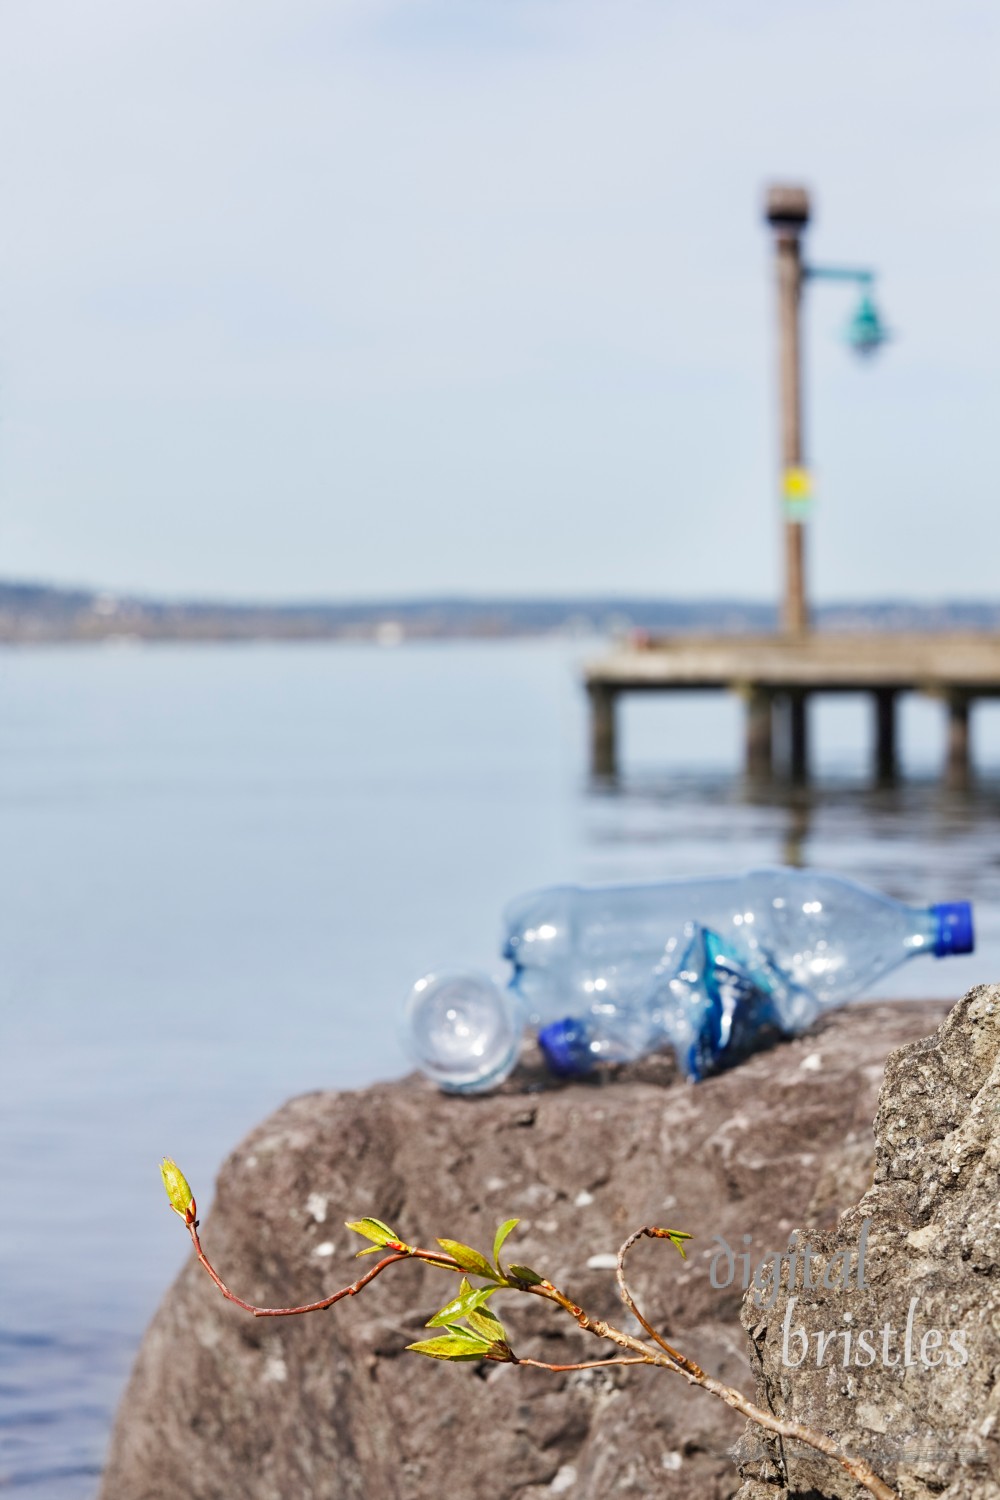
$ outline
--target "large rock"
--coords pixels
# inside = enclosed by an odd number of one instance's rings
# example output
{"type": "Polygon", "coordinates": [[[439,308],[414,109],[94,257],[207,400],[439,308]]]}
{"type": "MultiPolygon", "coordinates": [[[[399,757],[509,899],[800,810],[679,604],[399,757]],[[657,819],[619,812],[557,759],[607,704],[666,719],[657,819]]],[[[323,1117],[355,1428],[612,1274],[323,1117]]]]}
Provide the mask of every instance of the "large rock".
{"type": "MultiPolygon", "coordinates": [[[[738,1279],[720,1291],[709,1282],[718,1237],[755,1257],[785,1244],[793,1227],[829,1230],[872,1181],[872,1119],[887,1053],[938,1025],[944,1006],[900,1003],[853,1008],[835,1015],[813,1034],[760,1055],[728,1075],[690,1087],[661,1058],[599,1084],[552,1085],[524,1068],[497,1094],[477,1099],[447,1098],[417,1078],[345,1094],[318,1093],[293,1100],[252,1133],[222,1169],[202,1241],[219,1270],[240,1296],[268,1305],[322,1298],[371,1263],[352,1260],[359,1242],[342,1220],[375,1214],[417,1244],[445,1235],[487,1247],[500,1220],[521,1216],[509,1251],[568,1289],[588,1310],[629,1327],[606,1262],[633,1227],[664,1222],[695,1236],[686,1264],[668,1245],[642,1242],[631,1267],[641,1306],[706,1368],[753,1394],[738,1279]]],[[[474,1500],[566,1494],[573,1500],[604,1500],[608,1494],[723,1499],[739,1487],[731,1450],[746,1424],[724,1405],[662,1370],[622,1369],[556,1374],[507,1366],[445,1365],[403,1352],[455,1286],[454,1277],[410,1262],[391,1269],[362,1294],[325,1313],[286,1320],[256,1320],[224,1301],[192,1258],[165,1299],[145,1338],[117,1422],[102,1491],[103,1500],[344,1500],[377,1495],[474,1500]]],[[[882,1107],[883,1160],[871,1259],[880,1309],[899,1253],[945,1278],[920,1320],[967,1327],[975,1288],[995,1296],[991,1251],[997,1230],[971,1207],[986,1166],[987,1115],[967,1110],[992,1065],[983,1000],[950,1024],[967,1057],[926,1044],[909,1049],[882,1107]],[[971,1215],[935,1242],[938,1201],[966,1204],[971,1215]],[[936,1152],[937,1187],[921,1185],[920,1150],[936,1152]],[[908,1124],[893,1123],[897,1095],[908,1124]]],[[[498,1300],[518,1353],[557,1362],[598,1357],[605,1349],[550,1306],[512,1294],[498,1300]]],[[[909,1422],[915,1396],[907,1380],[853,1409],[851,1433],[909,1422]]],[[[773,1385],[777,1310],[755,1336],[767,1400],[796,1401],[773,1385]]],[[[803,1381],[802,1402],[821,1419],[846,1409],[824,1375],[803,1381]]],[[[923,1371],[924,1411],[944,1421],[945,1380],[923,1371]]],[[[828,1462],[807,1470],[821,1494],[837,1481],[828,1462]]],[[[766,1484],[775,1460],[764,1452],[752,1483],[766,1484]]],[[[164,1233],[182,1232],[164,1207],[164,1233]]]]}
{"type": "MultiPolygon", "coordinates": [[[[787,1264],[773,1308],[761,1310],[748,1295],[742,1315],[753,1345],[759,1404],[835,1435],[848,1450],[861,1454],[909,1500],[996,1500],[1000,1493],[1000,986],[981,986],[954,1007],[936,1034],[894,1052],[888,1060],[876,1120],[876,1163],[873,1184],[832,1232],[809,1237],[817,1256],[810,1273],[816,1289],[804,1290],[801,1259],[790,1286],[787,1264]],[[864,1287],[858,1287],[856,1270],[842,1287],[838,1251],[854,1252],[865,1236],[864,1287]]],[[[776,1500],[790,1495],[857,1496],[848,1476],[812,1450],[749,1436],[744,1446],[744,1472],[749,1476],[739,1500],[776,1500]]]]}

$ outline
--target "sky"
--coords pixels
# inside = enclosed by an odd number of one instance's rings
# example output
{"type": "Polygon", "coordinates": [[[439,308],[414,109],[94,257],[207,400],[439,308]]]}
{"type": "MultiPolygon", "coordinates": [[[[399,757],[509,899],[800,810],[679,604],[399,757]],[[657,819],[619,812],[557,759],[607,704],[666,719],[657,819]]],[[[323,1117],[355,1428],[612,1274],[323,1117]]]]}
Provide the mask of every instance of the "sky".
{"type": "Polygon", "coordinates": [[[456,594],[776,597],[780,573],[773,266],[760,200],[767,181],[803,181],[814,195],[807,259],[877,269],[877,300],[895,339],[873,362],[858,362],[840,338],[855,301],[850,287],[814,283],[805,295],[806,439],[817,495],[808,535],[810,591],[815,599],[995,597],[998,584],[1000,114],[995,107],[1000,14],[992,0],[219,0],[152,6],[119,0],[3,0],[0,20],[0,576],[182,597],[329,599],[456,594]]]}

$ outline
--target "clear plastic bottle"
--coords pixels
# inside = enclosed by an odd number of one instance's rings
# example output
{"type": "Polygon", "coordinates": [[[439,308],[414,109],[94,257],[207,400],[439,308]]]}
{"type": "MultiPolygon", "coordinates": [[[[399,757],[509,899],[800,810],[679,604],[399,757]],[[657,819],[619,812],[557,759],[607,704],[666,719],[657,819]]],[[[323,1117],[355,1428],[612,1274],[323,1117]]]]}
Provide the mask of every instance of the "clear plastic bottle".
{"type": "MultiPolygon", "coordinates": [[[[448,1007],[435,1009],[433,1022],[425,1025],[420,990],[410,997],[408,1021],[416,1062],[447,1088],[462,1091],[488,1088],[512,1069],[517,1050],[508,1033],[541,1024],[550,1062],[578,1072],[586,1057],[608,1056],[626,1034],[647,1036],[640,1052],[673,1039],[667,1020],[650,1027],[648,1015],[666,1011],[671,983],[693,985],[679,976],[696,972],[698,953],[686,954],[695,939],[708,947],[695,988],[716,985],[724,997],[763,990],[775,996],[769,1023],[785,1031],[801,1030],[823,1009],[841,1005],[914,955],[968,953],[973,947],[971,907],[964,901],[915,909],[842,878],[821,871],[773,868],[730,877],[626,885],[550,887],[518,898],[505,909],[503,953],[513,967],[506,989],[478,975],[467,1005],[455,1006],[462,993],[462,976],[456,976],[448,1007]],[[570,1021],[591,1027],[590,1040],[560,1043],[550,1024],[570,1021]],[[440,1046],[448,1054],[447,1079],[434,1074],[431,1060],[440,1046]],[[468,1067],[462,1061],[463,1047],[469,1049],[468,1067]]],[[[705,1069],[693,1065],[692,1042],[685,1032],[675,1044],[690,1076],[703,1076],[705,1069]]],[[[747,997],[730,1008],[742,1035],[750,1016],[747,997]]],[[[705,1000],[688,1000],[689,1019],[705,1000]]],[[[729,1059],[746,1053],[743,1045],[728,1052],[729,1059]]]]}
{"type": "Polygon", "coordinates": [[[512,902],[506,909],[503,954],[514,966],[510,984],[539,1023],[565,1015],[581,1015],[595,1005],[613,1005],[631,997],[653,968],[672,952],[687,922],[694,921],[748,950],[763,949],[795,983],[813,991],[822,1004],[836,1005],[861,992],[910,957],[929,952],[939,956],[972,951],[971,907],[965,901],[915,909],[842,877],[818,870],[765,868],[737,876],[589,887],[560,886],[534,892],[512,902]]]}
{"type": "Polygon", "coordinates": [[[404,1008],[404,1027],[409,1051],[416,1065],[445,1091],[473,1093],[488,1091],[509,1075],[515,1065],[527,1018],[514,992],[497,984],[485,974],[470,971],[442,975],[431,973],[416,981],[404,1008]]]}

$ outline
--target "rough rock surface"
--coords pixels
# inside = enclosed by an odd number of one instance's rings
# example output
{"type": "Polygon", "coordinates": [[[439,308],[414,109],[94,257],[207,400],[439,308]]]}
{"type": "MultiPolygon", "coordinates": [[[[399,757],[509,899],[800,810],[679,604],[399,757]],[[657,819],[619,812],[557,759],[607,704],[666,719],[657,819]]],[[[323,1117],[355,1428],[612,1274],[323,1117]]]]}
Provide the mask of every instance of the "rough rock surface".
{"type": "MultiPolygon", "coordinates": [[[[937,1033],[894,1052],[887,1061],[876,1121],[876,1161],[873,1184],[831,1233],[810,1236],[817,1255],[810,1274],[816,1289],[804,1290],[801,1260],[790,1285],[787,1265],[772,1309],[761,1310],[748,1295],[742,1316],[753,1342],[759,1405],[837,1435],[847,1450],[863,1454],[907,1500],[996,1500],[1000,1495],[1000,986],[978,986],[949,1013],[937,1033]],[[838,1286],[842,1263],[830,1264],[840,1250],[856,1251],[867,1220],[864,1286],[838,1286]],[[836,1331],[819,1366],[818,1334],[836,1331]],[[859,1340],[867,1329],[874,1359],[859,1340]]],[[[859,1493],[848,1477],[812,1450],[747,1438],[741,1500],[769,1500],[815,1493],[847,1499],[859,1493]]]]}
{"type": "MultiPolygon", "coordinates": [[[[508,1253],[548,1275],[596,1314],[629,1328],[608,1264],[626,1234],[645,1223],[669,1224],[695,1236],[686,1263],[668,1245],[646,1241],[635,1250],[631,1278],[642,1308],[710,1371],[754,1393],[738,1282],[721,1290],[709,1284],[716,1235],[754,1258],[785,1246],[793,1227],[827,1231],[871,1183],[873,1116],[887,1053],[932,1031],[947,1007],[914,1003],[856,1007],[836,1014],[812,1034],[759,1055],[729,1074],[692,1088],[660,1058],[596,1084],[548,1085],[529,1064],[492,1097],[448,1098],[416,1078],[344,1094],[317,1093],[293,1100],[253,1132],[223,1166],[202,1242],[221,1273],[240,1296],[267,1305],[322,1298],[371,1263],[352,1259],[359,1242],[343,1220],[375,1214],[417,1244],[445,1235],[488,1248],[500,1220],[521,1216],[508,1253]]],[[[650,1495],[722,1500],[740,1485],[731,1452],[745,1425],[733,1411],[666,1372],[639,1368],[557,1374],[502,1365],[447,1365],[403,1352],[455,1286],[454,1277],[413,1263],[393,1267],[362,1294],[320,1315],[257,1321],[222,1299],[192,1257],[150,1325],[120,1411],[101,1493],[104,1500],[340,1500],[389,1494],[407,1500],[566,1496],[573,1500],[650,1495]]],[[[897,1264],[927,1279],[920,1322],[966,1327],[981,1351],[996,1344],[995,1234],[981,1194],[997,1147],[985,1141],[995,1104],[970,1108],[997,1055],[981,999],[950,1021],[952,1046],[918,1043],[895,1061],[880,1120],[882,1152],[871,1256],[880,1310],[897,1264]],[[989,1312],[983,1325],[969,1299],[978,1286],[989,1312]],[[927,1183],[920,1153],[933,1155],[934,1187],[927,1183]],[[970,1211],[957,1223],[950,1203],[970,1211]]],[[[511,1294],[499,1305],[518,1353],[557,1362],[597,1357],[605,1350],[552,1307],[511,1294]]],[[[821,1413],[848,1411],[856,1434],[862,1410],[844,1407],[839,1375],[806,1381],[801,1401],[821,1413]]],[[[772,1361],[780,1327],[777,1308],[756,1340],[761,1377],[772,1401],[799,1399],[778,1390],[772,1361]]],[[[957,1421],[943,1377],[922,1372],[927,1420],[957,1421]]],[[[914,1398],[910,1381],[885,1386],[893,1430],[907,1430],[914,1398]]],[[[742,1495],[773,1499],[774,1458],[764,1454],[742,1495]]],[[[830,1462],[798,1486],[832,1494],[830,1462]]],[[[976,1364],[984,1423],[992,1374],[981,1361],[976,1364]]],[[[184,1232],[165,1210],[164,1233],[184,1232]]]]}

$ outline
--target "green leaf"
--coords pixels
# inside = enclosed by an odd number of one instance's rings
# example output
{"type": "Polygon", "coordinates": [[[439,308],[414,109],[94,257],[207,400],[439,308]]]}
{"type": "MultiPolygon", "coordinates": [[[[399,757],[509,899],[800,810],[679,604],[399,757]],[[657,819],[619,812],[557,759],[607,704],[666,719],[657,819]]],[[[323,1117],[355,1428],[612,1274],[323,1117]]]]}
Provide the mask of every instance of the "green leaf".
{"type": "Polygon", "coordinates": [[[494,1242],[493,1252],[494,1262],[499,1270],[499,1255],[504,1243],[509,1235],[519,1222],[519,1219],[511,1219],[504,1222],[497,1230],[494,1242]]]}
{"type": "Polygon", "coordinates": [[[530,1286],[542,1284],[544,1278],[530,1268],[522,1265],[511,1264],[508,1268],[508,1275],[518,1281],[530,1286]]]}
{"type": "Polygon", "coordinates": [[[480,1288],[472,1288],[466,1278],[462,1278],[458,1295],[428,1321],[427,1327],[443,1326],[454,1320],[465,1316],[471,1311],[478,1308],[499,1289],[495,1286],[480,1288]]]}
{"type": "Polygon", "coordinates": [[[425,1326],[430,1327],[443,1325],[450,1319],[463,1316],[466,1309],[464,1303],[474,1295],[474,1289],[464,1276],[460,1283],[457,1295],[429,1320],[425,1326]]]}
{"type": "Polygon", "coordinates": [[[493,1281],[498,1280],[498,1274],[481,1253],[464,1244],[448,1239],[438,1239],[437,1242],[447,1254],[457,1261],[463,1269],[493,1281]]]}
{"type": "Polygon", "coordinates": [[[357,1221],[349,1221],[345,1224],[347,1228],[362,1235],[372,1241],[376,1248],[385,1246],[392,1242],[400,1243],[399,1239],[394,1230],[378,1219],[365,1217],[357,1221]]]}
{"type": "Polygon", "coordinates": [[[443,1336],[421,1341],[408,1345],[406,1349],[434,1358],[446,1360],[481,1360],[488,1353],[490,1345],[478,1339],[451,1333],[443,1336]]]}
{"type": "Polygon", "coordinates": [[[466,1314],[467,1322],[474,1332],[491,1343],[499,1342],[506,1343],[507,1339],[506,1333],[498,1318],[488,1309],[474,1310],[466,1314]]]}
{"type": "Polygon", "coordinates": [[[683,1242],[692,1238],[690,1234],[680,1231],[668,1230],[670,1241],[685,1260],[686,1254],[684,1247],[683,1242]]]}

